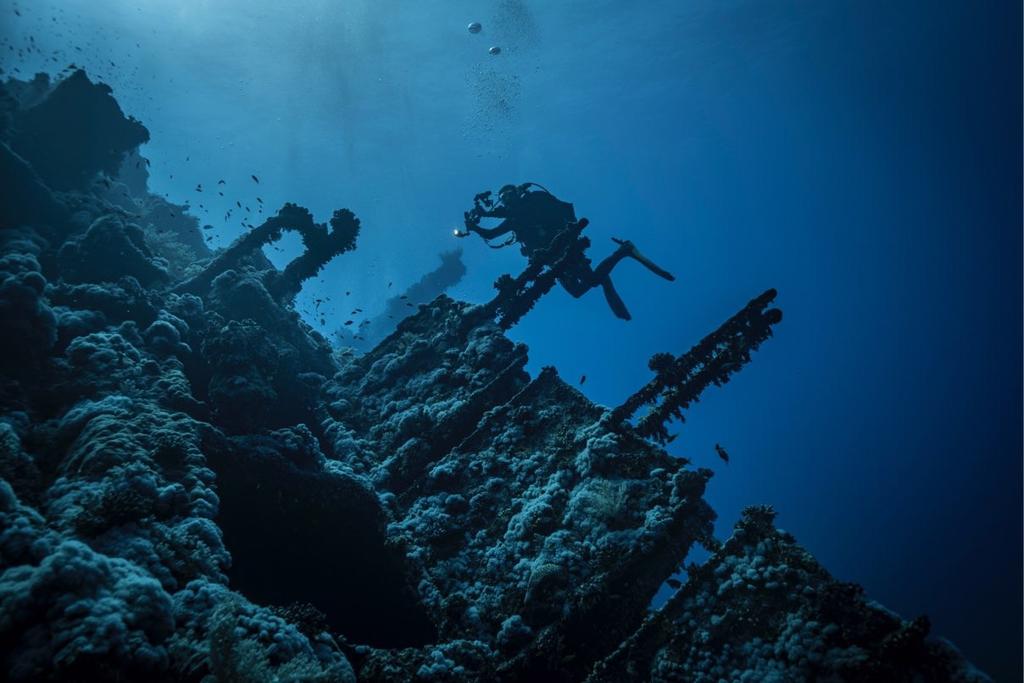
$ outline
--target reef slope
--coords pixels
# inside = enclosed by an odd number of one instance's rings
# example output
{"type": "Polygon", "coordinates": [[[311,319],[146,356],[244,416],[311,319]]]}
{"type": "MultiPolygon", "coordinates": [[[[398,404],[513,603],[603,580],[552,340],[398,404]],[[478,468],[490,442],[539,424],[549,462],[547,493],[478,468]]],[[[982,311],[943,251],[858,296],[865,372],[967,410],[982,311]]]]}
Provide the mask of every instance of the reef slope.
{"type": "Polygon", "coordinates": [[[210,252],[190,212],[146,191],[145,126],[123,114],[109,89],[76,72],[64,80],[7,81],[0,90],[0,379],[0,669],[5,680],[292,681],[452,681],[985,680],[945,642],[929,638],[926,618],[905,621],[830,577],[792,537],[774,528],[771,510],[752,507],[724,545],[712,537],[713,512],[702,497],[712,474],[664,451],[665,422],[747,362],[781,316],[768,306],[775,292],[760,296],[684,355],[652,358],[655,378],[615,411],[594,405],[548,367],[532,378],[526,373],[527,349],[503,334],[553,284],[557,272],[532,265],[518,278],[502,278],[495,301],[476,306],[441,296],[416,310],[365,355],[334,348],[298,315],[292,303],[304,280],[355,246],[361,224],[343,208],[321,224],[302,207],[289,203],[226,249],[210,252]],[[649,601],[698,543],[713,552],[661,610],[650,612],[649,601]],[[287,230],[299,232],[306,251],[279,272],[260,251],[287,230]],[[656,405],[635,427],[628,419],[643,404],[656,405]]]}

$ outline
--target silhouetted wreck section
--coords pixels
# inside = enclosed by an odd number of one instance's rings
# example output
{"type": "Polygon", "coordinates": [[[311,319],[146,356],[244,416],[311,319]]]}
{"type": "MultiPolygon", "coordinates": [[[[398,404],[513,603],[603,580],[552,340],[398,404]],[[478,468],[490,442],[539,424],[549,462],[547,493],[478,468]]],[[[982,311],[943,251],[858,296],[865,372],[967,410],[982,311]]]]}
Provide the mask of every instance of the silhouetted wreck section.
{"type": "Polygon", "coordinates": [[[430,302],[461,281],[466,272],[466,267],[462,259],[462,249],[442,252],[439,256],[441,262],[438,267],[422,276],[419,280],[410,285],[403,291],[387,299],[381,312],[373,317],[364,320],[353,328],[343,325],[335,331],[334,336],[339,346],[351,347],[363,352],[368,352],[394,331],[400,321],[410,313],[410,309],[430,302]]]}
{"type": "Polygon", "coordinates": [[[277,214],[238,239],[198,274],[174,288],[175,293],[203,294],[208,291],[215,278],[238,265],[257,250],[280,239],[284,231],[298,232],[305,247],[304,253],[290,262],[282,272],[271,271],[270,280],[266,284],[268,291],[279,301],[291,301],[301,288],[302,282],[315,275],[328,262],[336,256],[354,248],[360,227],[360,221],[347,209],[336,210],[330,221],[330,231],[326,225],[315,223],[311,214],[307,209],[292,203],[286,203],[277,214]]]}
{"type": "Polygon", "coordinates": [[[12,228],[23,223],[45,223],[50,228],[65,233],[74,223],[72,217],[78,210],[72,205],[79,197],[69,194],[62,203],[50,191],[84,190],[98,174],[114,175],[126,154],[149,139],[149,131],[135,119],[125,116],[107,85],[91,82],[83,71],[77,70],[61,81],[54,84],[46,74],[38,74],[30,81],[8,81],[0,86],[0,185],[3,189],[0,199],[0,228],[12,228]]]}
{"type": "Polygon", "coordinates": [[[501,329],[506,330],[518,323],[534,306],[540,298],[551,290],[566,267],[585,258],[585,251],[590,245],[589,238],[580,236],[586,223],[571,224],[553,239],[549,248],[533,255],[526,268],[518,277],[514,278],[507,274],[500,276],[494,286],[499,292],[487,305],[487,310],[494,315],[501,329]]]}
{"type": "Polygon", "coordinates": [[[644,405],[654,406],[635,426],[641,434],[664,444],[674,440],[667,430],[667,423],[674,418],[684,420],[683,412],[711,385],[720,386],[728,382],[730,377],[751,360],[750,354],[772,335],[772,326],[781,321],[783,312],[775,308],[767,308],[777,295],[776,290],[770,289],[751,301],[739,312],[682,356],[674,357],[668,353],[655,354],[649,361],[649,366],[657,376],[613,411],[613,420],[619,422],[629,419],[644,405]]]}

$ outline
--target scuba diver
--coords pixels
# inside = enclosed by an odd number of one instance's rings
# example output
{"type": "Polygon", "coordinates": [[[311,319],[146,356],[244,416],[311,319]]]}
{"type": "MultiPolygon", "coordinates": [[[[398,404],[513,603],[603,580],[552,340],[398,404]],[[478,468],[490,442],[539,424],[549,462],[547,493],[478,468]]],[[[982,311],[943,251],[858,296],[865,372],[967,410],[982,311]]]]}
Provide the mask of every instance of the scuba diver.
{"type": "MultiPolygon", "coordinates": [[[[568,229],[581,230],[589,223],[585,217],[577,220],[573,204],[559,200],[543,186],[530,182],[519,185],[505,185],[499,190],[496,202],[489,190],[474,197],[474,208],[464,214],[466,231],[454,231],[455,236],[464,237],[476,232],[493,248],[502,248],[517,243],[521,244],[521,253],[531,259],[553,257],[548,252],[553,240],[568,229]],[[503,221],[495,228],[480,227],[482,218],[499,218],[503,221]],[[505,235],[509,235],[502,243],[495,245],[489,241],[505,235]]],[[[590,260],[580,251],[577,257],[562,266],[557,277],[558,281],[571,296],[578,298],[594,287],[601,286],[608,304],[616,316],[624,320],[631,320],[629,312],[613,285],[610,275],[613,268],[625,257],[633,258],[657,275],[672,282],[675,277],[649,260],[629,240],[612,239],[620,246],[593,269],[590,260]]]]}

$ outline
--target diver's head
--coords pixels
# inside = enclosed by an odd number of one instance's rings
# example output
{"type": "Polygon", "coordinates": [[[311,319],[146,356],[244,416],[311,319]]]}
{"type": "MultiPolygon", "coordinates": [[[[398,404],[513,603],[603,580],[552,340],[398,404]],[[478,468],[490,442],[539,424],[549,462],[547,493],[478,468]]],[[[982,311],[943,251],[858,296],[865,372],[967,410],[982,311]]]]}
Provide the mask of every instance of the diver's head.
{"type": "Polygon", "coordinates": [[[519,189],[516,185],[506,184],[498,192],[498,196],[499,200],[503,205],[508,206],[515,203],[519,198],[519,189]]]}

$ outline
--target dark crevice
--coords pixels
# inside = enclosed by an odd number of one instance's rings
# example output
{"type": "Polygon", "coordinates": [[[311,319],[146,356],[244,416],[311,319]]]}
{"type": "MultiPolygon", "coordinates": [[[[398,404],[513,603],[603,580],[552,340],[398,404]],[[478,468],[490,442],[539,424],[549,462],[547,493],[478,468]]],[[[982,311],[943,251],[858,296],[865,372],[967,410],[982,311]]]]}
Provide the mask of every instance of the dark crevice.
{"type": "Polygon", "coordinates": [[[437,631],[413,591],[403,550],[385,540],[385,518],[374,495],[347,477],[300,469],[280,456],[233,447],[229,453],[209,456],[217,475],[220,512],[217,519],[232,557],[229,583],[257,603],[284,607],[297,602],[310,603],[325,615],[330,628],[352,642],[386,648],[418,646],[434,642],[437,631]]]}

